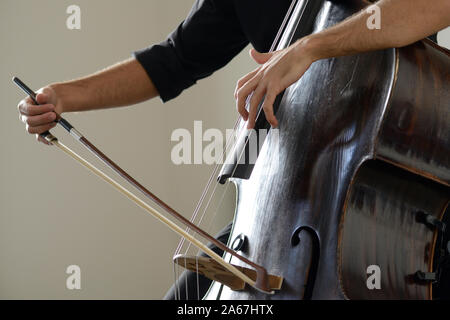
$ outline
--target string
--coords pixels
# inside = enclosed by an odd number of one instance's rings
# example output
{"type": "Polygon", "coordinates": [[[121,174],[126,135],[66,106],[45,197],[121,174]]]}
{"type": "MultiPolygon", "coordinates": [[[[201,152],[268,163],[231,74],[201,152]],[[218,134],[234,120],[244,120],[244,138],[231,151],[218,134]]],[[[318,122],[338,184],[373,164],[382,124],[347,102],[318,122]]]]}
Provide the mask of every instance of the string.
{"type": "Polygon", "coordinates": [[[177,269],[176,271],[177,266],[175,262],[173,260],[173,265],[174,281],[174,292],[175,300],[179,300],[178,297],[177,293],[178,289],[178,280],[177,269]]]}
{"type": "MultiPolygon", "coordinates": [[[[203,202],[205,197],[209,190],[212,182],[218,171],[220,164],[216,164],[216,165],[204,189],[195,209],[192,217],[190,222],[194,221],[203,202]]],[[[285,26],[297,0],[292,0],[287,12],[274,40],[269,51],[269,52],[273,52],[277,43],[278,43],[280,38],[281,38],[282,32],[285,26]]],[[[233,129],[233,133],[236,134],[237,127],[242,117],[238,117],[234,125],[233,129]]],[[[176,255],[180,252],[180,248],[184,242],[184,237],[180,242],[175,252],[176,255]]],[[[226,154],[228,150],[228,146],[231,141],[227,140],[227,144],[224,149],[222,154],[226,154]]],[[[247,98],[247,111],[248,109],[248,101],[251,95],[247,98]]],[[[261,108],[258,114],[259,115],[261,108]]],[[[189,230],[189,228],[186,229],[189,230]]]]}
{"type": "MultiPolygon", "coordinates": [[[[294,7],[298,0],[293,0],[291,3],[286,15],[271,46],[269,52],[273,52],[282,34],[282,32],[294,7]]],[[[237,168],[237,166],[240,162],[245,152],[248,142],[251,141],[251,136],[256,130],[247,131],[247,137],[243,147],[236,163],[237,164],[234,168],[230,176],[233,177],[237,168]]],[[[214,213],[214,217],[216,215],[224,199],[224,197],[229,186],[229,180],[227,180],[227,184],[217,207],[214,213]]],[[[249,103],[253,94],[253,91],[247,98],[246,105],[246,109],[249,110],[249,103]]],[[[256,117],[257,118],[259,117],[263,109],[261,107],[261,102],[258,107],[258,111],[256,117]]],[[[209,200],[207,206],[208,208],[210,201],[213,196],[212,194],[209,200]]],[[[206,207],[202,215],[203,216],[207,209],[206,207]]],[[[237,124],[241,118],[240,116],[237,121],[237,124]]],[[[239,138],[235,140],[239,143],[239,138]]],[[[281,49],[279,46],[277,50],[281,49]]],[[[213,193],[216,192],[214,188],[213,193]]],[[[217,187],[218,183],[214,186],[217,187]]],[[[281,44],[278,45],[281,46],[281,44]]]]}
{"type": "MultiPolygon", "coordinates": [[[[220,167],[220,163],[217,163],[205,187],[199,200],[192,216],[190,220],[191,223],[194,223],[198,213],[204,201],[204,199],[208,193],[212,182],[218,171],[220,167]]],[[[186,238],[182,237],[175,251],[174,256],[179,254],[184,244],[185,239],[186,238]]],[[[198,301],[199,299],[199,288],[198,261],[196,257],[197,264],[196,262],[197,291],[198,301]]],[[[230,144],[231,146],[231,141],[227,140],[225,147],[223,147],[222,155],[227,154],[230,144]]],[[[185,276],[186,297],[188,297],[188,278],[185,276]]],[[[192,242],[189,242],[186,250],[184,255],[186,255],[190,248],[192,242]]],[[[235,131],[240,119],[238,118],[235,123],[234,127],[233,132],[235,131]]],[[[198,224],[200,226],[203,219],[204,213],[203,213],[198,224]]],[[[188,233],[192,231],[188,226],[185,231],[188,233]]],[[[187,269],[187,264],[186,259],[184,261],[185,265],[185,269],[187,269]]],[[[180,280],[176,276],[175,281],[177,282],[180,280]]],[[[217,184],[213,191],[214,194],[217,184]]],[[[212,195],[208,201],[208,204],[211,199],[212,195]]]]}
{"type": "Polygon", "coordinates": [[[142,200],[127,189],[83,158],[66,146],[60,142],[52,135],[46,135],[46,140],[56,146],[65,153],[71,157],[93,173],[102,179],[140,207],[149,213],[155,218],[167,226],[173,231],[185,237],[197,246],[201,247],[203,251],[223,267],[242,280],[255,288],[256,282],[253,280],[237,268],[227,263],[216,253],[194,237],[185,233],[183,229],[142,200]]]}
{"type": "MultiPolygon", "coordinates": [[[[282,30],[283,30],[286,24],[294,6],[297,1],[293,0],[284,19],[272,44],[269,52],[273,52],[277,43],[282,34],[282,30]]],[[[253,129],[249,134],[247,134],[248,138],[246,140],[243,148],[240,154],[236,163],[239,164],[245,151],[248,141],[251,141],[251,136],[254,131],[253,129]]],[[[212,198],[214,196],[218,183],[216,183],[213,191],[203,212],[202,217],[204,216],[208,208],[212,198]]],[[[219,208],[224,199],[224,195],[225,195],[228,188],[229,180],[227,180],[227,184],[223,193],[222,197],[216,210],[214,213],[216,215],[219,208]]],[[[249,110],[249,103],[253,94],[252,92],[247,98],[246,105],[246,109],[249,110]]],[[[242,118],[240,116],[236,122],[233,132],[236,137],[236,129],[237,125],[242,118]]],[[[256,118],[258,118],[262,111],[261,105],[260,103],[256,118]]],[[[234,176],[236,169],[237,171],[237,166],[235,166],[230,177],[234,176]]],[[[239,142],[239,139],[236,139],[236,142],[239,142]]]]}
{"type": "MultiPolygon", "coordinates": [[[[207,194],[208,194],[212,182],[217,173],[218,169],[221,166],[217,163],[200,198],[194,211],[191,222],[194,222],[207,194]]],[[[281,36],[285,26],[297,0],[293,0],[291,3],[286,15],[271,46],[269,52],[273,52],[281,36]]],[[[247,137],[239,156],[235,166],[230,176],[233,177],[241,160],[251,136],[254,130],[247,132],[247,137]]],[[[218,204],[214,212],[213,218],[210,222],[210,226],[211,226],[216,216],[218,211],[222,205],[224,199],[230,183],[227,179],[226,185],[218,204]]],[[[212,199],[215,194],[219,182],[216,182],[201,216],[199,224],[203,221],[204,216],[210,205],[212,199]]],[[[182,238],[175,252],[175,255],[180,252],[185,240],[186,239],[182,238]]],[[[240,116],[236,121],[232,132],[236,135],[236,130],[241,118],[240,116]]],[[[262,109],[260,103],[257,114],[257,118],[260,116],[262,109]]],[[[247,98],[246,105],[247,111],[249,107],[249,100],[253,93],[247,98]]],[[[228,140],[224,149],[228,153],[228,146],[229,142],[228,140]]],[[[197,278],[198,276],[198,258],[196,258],[197,263],[196,268],[197,278]]],[[[188,253],[191,244],[190,242],[185,252],[188,253]]],[[[199,285],[197,279],[197,291],[199,295],[199,285]]],[[[239,140],[240,139],[236,139],[235,148],[239,140]]],[[[185,230],[190,233],[190,227],[185,230]]],[[[198,250],[197,256],[202,251],[198,250]]],[[[186,288],[188,288],[187,281],[186,277],[186,288]]],[[[186,258],[185,260],[185,268],[186,266],[186,258]]]]}
{"type": "MultiPolygon", "coordinates": [[[[205,197],[209,190],[211,183],[219,168],[221,164],[217,164],[214,169],[212,174],[209,179],[207,186],[203,192],[201,197],[194,212],[191,222],[194,220],[200,208],[203,203],[205,197]]],[[[281,33],[285,25],[294,5],[297,0],[293,0],[289,9],[280,28],[279,29],[275,39],[272,44],[269,52],[273,52],[278,41],[281,36],[281,33]]],[[[236,121],[233,130],[234,135],[236,135],[237,126],[242,118],[240,116],[236,121]]],[[[252,94],[247,98],[246,107],[248,111],[248,103],[251,98],[252,94]]],[[[208,201],[209,204],[212,197],[216,190],[214,189],[208,201]]],[[[227,145],[225,148],[225,152],[227,152],[228,148],[229,141],[227,141],[227,145]]],[[[261,115],[260,114],[262,109],[260,107],[257,116],[261,115]]],[[[233,171],[232,175],[235,173],[236,167],[233,171]]],[[[179,248],[177,248],[176,252],[179,253],[179,248]]],[[[239,162],[242,156],[242,153],[239,158],[239,162]]],[[[202,215],[204,215],[206,210],[205,209],[202,215]]],[[[183,238],[181,242],[185,242],[183,238]]],[[[216,188],[218,184],[216,184],[215,187],[216,188]]],[[[246,142],[245,146],[248,143],[246,142]]]]}
{"type": "MultiPolygon", "coordinates": [[[[212,173],[211,174],[207,183],[197,204],[192,216],[190,220],[190,222],[194,222],[200,209],[203,204],[205,198],[208,193],[211,186],[211,184],[218,171],[220,167],[220,163],[217,163],[214,168],[212,173]]],[[[183,238],[182,238],[178,245],[177,250],[176,248],[174,256],[175,255],[179,254],[184,243],[185,239],[183,238]]],[[[228,140],[225,146],[222,151],[222,155],[227,153],[229,147],[231,143],[232,142],[228,140]]],[[[233,130],[233,133],[236,129],[240,119],[238,118],[235,123],[233,130]]],[[[191,230],[188,226],[186,229],[187,232],[191,230]]]]}

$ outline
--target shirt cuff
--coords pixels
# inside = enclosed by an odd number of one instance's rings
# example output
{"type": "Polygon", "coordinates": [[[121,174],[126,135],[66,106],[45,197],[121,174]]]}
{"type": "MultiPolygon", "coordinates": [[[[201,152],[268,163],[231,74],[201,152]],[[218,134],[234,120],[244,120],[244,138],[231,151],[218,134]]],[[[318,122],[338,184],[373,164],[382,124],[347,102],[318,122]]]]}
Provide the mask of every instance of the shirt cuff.
{"type": "Polygon", "coordinates": [[[185,71],[181,65],[173,47],[170,43],[170,39],[159,44],[154,45],[144,49],[133,52],[133,56],[143,67],[158,91],[160,97],[163,102],[166,102],[176,97],[185,89],[196,83],[185,71]]]}

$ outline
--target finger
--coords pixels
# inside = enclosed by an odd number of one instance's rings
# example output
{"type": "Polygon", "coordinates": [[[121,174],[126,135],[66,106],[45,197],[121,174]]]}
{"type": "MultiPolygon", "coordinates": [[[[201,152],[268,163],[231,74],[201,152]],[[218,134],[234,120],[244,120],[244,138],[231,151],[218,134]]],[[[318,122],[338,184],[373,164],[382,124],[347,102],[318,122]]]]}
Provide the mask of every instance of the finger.
{"type": "Polygon", "coordinates": [[[275,128],[278,126],[278,122],[274,114],[273,107],[274,102],[277,96],[277,92],[270,89],[266,91],[266,93],[262,107],[263,110],[265,114],[266,120],[270,123],[273,128],[275,128]]]}
{"type": "Polygon", "coordinates": [[[261,53],[255,50],[256,49],[251,49],[250,52],[250,56],[259,64],[263,64],[267,62],[272,56],[274,53],[275,52],[265,53],[261,53]]]}
{"type": "Polygon", "coordinates": [[[248,118],[247,129],[253,129],[255,125],[258,109],[258,107],[263,97],[266,90],[265,86],[260,83],[254,92],[250,100],[249,114],[248,118]]]}
{"type": "Polygon", "coordinates": [[[48,112],[46,113],[34,116],[23,116],[23,120],[24,119],[26,124],[33,127],[44,125],[55,121],[57,115],[53,112],[48,112]]]}
{"type": "Polygon", "coordinates": [[[44,138],[38,134],[36,134],[36,140],[50,146],[51,145],[53,145],[49,142],[44,138]]]}
{"type": "Polygon", "coordinates": [[[259,68],[258,68],[254,70],[238,80],[237,83],[234,94],[235,100],[237,97],[237,95],[239,90],[247,81],[255,76],[255,75],[259,70],[259,68]]]}
{"type": "Polygon", "coordinates": [[[26,125],[26,129],[28,133],[33,134],[40,134],[53,128],[56,126],[56,123],[54,122],[43,125],[34,127],[32,126],[26,125]]]}
{"type": "Polygon", "coordinates": [[[246,102],[242,103],[237,102],[236,105],[237,110],[240,115],[241,115],[245,122],[248,118],[248,112],[245,107],[245,103],[246,102]]]}
{"type": "Polygon", "coordinates": [[[22,114],[24,110],[25,110],[27,105],[33,105],[34,103],[30,97],[26,97],[28,98],[23,99],[18,103],[17,108],[20,114],[22,114]]]}
{"type": "Polygon", "coordinates": [[[45,93],[38,93],[36,96],[36,100],[38,103],[39,104],[44,104],[48,103],[49,97],[50,96],[45,93]]]}
{"type": "Polygon", "coordinates": [[[23,115],[32,116],[38,115],[49,112],[53,112],[55,109],[54,105],[50,104],[37,105],[23,102],[25,103],[20,103],[18,108],[20,113],[23,115]]]}
{"type": "Polygon", "coordinates": [[[262,75],[256,74],[253,78],[248,81],[238,90],[237,99],[237,104],[236,104],[238,112],[239,112],[245,121],[247,121],[248,117],[248,113],[246,109],[245,109],[247,98],[256,87],[262,75]]]}

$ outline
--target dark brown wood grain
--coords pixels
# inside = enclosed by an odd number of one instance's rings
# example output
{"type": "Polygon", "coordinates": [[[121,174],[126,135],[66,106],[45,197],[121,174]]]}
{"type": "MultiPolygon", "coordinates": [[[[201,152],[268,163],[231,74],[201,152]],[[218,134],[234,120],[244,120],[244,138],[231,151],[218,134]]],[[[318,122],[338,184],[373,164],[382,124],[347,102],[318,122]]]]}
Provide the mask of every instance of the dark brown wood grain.
{"type": "Polygon", "coordinates": [[[384,117],[376,149],[377,156],[404,168],[450,186],[450,66],[449,51],[436,45],[427,39],[403,48],[397,51],[398,66],[397,77],[387,111],[384,117]]]}
{"type": "Polygon", "coordinates": [[[368,161],[360,168],[349,192],[342,221],[342,232],[340,244],[340,273],[345,295],[350,299],[431,299],[431,283],[416,281],[414,275],[416,271],[432,272],[433,267],[434,246],[437,231],[422,222],[420,214],[426,212],[440,219],[449,202],[448,188],[429,179],[423,178],[409,172],[380,161],[368,161]],[[367,268],[372,265],[380,267],[381,287],[370,289],[365,282],[369,276],[367,268]]]}
{"type": "MultiPolygon", "coordinates": [[[[450,105],[448,67],[450,62],[448,52],[422,41],[406,48],[377,51],[344,57],[321,60],[314,63],[301,79],[284,91],[276,116],[279,122],[279,144],[269,133],[249,179],[232,178],[238,189],[236,213],[230,241],[242,233],[248,237],[248,244],[243,255],[266,268],[268,273],[284,277],[283,287],[272,296],[251,289],[235,292],[217,283],[213,284],[205,299],[339,299],[368,297],[350,288],[351,281],[367,281],[360,275],[365,273],[366,254],[379,256],[373,248],[382,234],[368,234],[366,240],[360,240],[366,236],[352,231],[370,230],[391,232],[387,238],[401,242],[395,252],[415,244],[403,231],[409,225],[396,223],[394,229],[385,229],[377,224],[379,220],[360,220],[360,214],[348,214],[343,221],[344,207],[359,204],[348,200],[360,178],[357,174],[363,164],[372,159],[394,162],[400,170],[413,172],[412,185],[419,179],[432,179],[441,185],[438,194],[413,190],[411,196],[398,192],[398,201],[408,202],[411,197],[422,197],[421,205],[443,197],[442,193],[448,192],[447,178],[449,173],[448,152],[448,110],[443,110],[450,105]],[[358,250],[355,255],[356,263],[351,260],[353,247],[358,250]],[[404,132],[391,128],[399,124],[404,132]],[[368,223],[358,230],[358,223],[368,223]],[[417,120],[411,125],[409,118],[417,120]]],[[[361,1],[324,1],[311,30],[317,32],[341,21],[366,5],[361,1]]],[[[390,267],[409,265],[409,257],[414,257],[413,262],[425,261],[426,255],[422,246],[431,242],[430,234],[417,227],[420,247],[409,255],[394,255],[386,260],[390,267]]],[[[402,273],[395,273],[399,278],[383,283],[389,285],[387,297],[406,298],[429,298],[423,290],[406,287],[402,273]]],[[[381,186],[390,181],[390,173],[381,165],[379,174],[371,171],[373,179],[387,179],[373,186],[373,192],[365,196],[378,200],[387,190],[381,186]]],[[[398,218],[398,210],[385,198],[388,211],[370,211],[378,216],[398,218]]],[[[234,264],[241,265],[238,260],[225,255],[234,264]]],[[[405,208],[415,203],[405,203],[405,208]]],[[[426,263],[417,267],[427,267],[426,263]]]]}

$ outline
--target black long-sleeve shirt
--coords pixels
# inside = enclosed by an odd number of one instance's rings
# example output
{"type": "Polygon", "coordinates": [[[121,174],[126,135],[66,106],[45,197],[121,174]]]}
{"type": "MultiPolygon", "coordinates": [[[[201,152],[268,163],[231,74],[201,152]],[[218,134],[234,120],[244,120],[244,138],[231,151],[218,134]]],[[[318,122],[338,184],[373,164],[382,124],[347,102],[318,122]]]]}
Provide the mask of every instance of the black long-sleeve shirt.
{"type": "Polygon", "coordinates": [[[244,48],[250,43],[258,52],[268,52],[292,0],[196,0],[188,16],[168,37],[165,41],[134,53],[135,58],[141,63],[157,89],[161,98],[164,102],[176,97],[185,89],[195,84],[197,80],[207,77],[217,70],[224,66],[244,48]]]}
{"type": "Polygon", "coordinates": [[[198,80],[208,76],[225,65],[250,43],[259,51],[268,52],[292,0],[197,0],[186,18],[168,37],[165,41],[134,53],[135,58],[140,62],[152,80],[159,93],[162,100],[167,101],[177,96],[185,89],[193,85],[198,80]]]}

